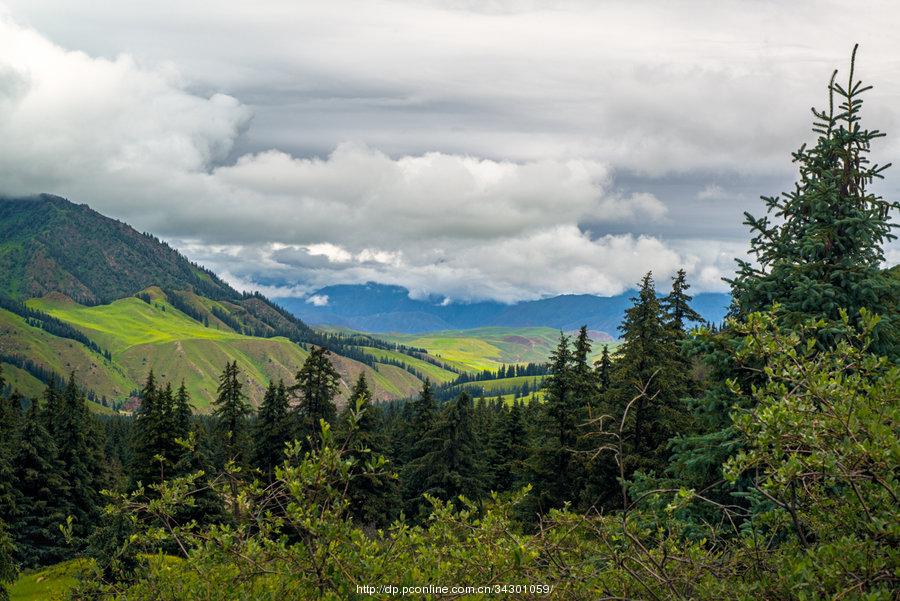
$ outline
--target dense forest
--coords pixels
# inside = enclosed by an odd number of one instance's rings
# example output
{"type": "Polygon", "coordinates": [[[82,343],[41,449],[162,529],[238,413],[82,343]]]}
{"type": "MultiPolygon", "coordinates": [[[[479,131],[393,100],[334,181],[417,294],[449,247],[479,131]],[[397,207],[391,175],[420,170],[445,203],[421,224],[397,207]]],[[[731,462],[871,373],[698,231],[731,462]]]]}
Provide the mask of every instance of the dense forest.
{"type": "Polygon", "coordinates": [[[78,599],[343,599],[407,595],[417,598],[702,599],[893,599],[900,584],[900,523],[897,519],[900,454],[900,280],[896,270],[883,270],[885,243],[893,239],[891,217],[900,207],[869,190],[886,168],[866,161],[871,142],[884,134],[861,126],[863,84],[855,80],[852,64],[847,82],[830,81],[828,109],[814,110],[816,142],[794,153],[800,176],[792,191],[765,199],[765,217],[747,216],[753,261],[740,260],[731,285],[734,303],[724,326],[689,327],[697,321],[685,271],[677,271],[659,295],[653,273],[643,276],[620,329],[621,345],[592,364],[592,342],[585,327],[574,337],[562,335],[546,366],[511,366],[512,374],[544,375],[541,401],[506,403],[459,394],[443,400],[428,381],[414,400],[374,404],[365,376],[359,376],[344,407],[336,404],[339,380],[327,347],[307,342],[310,354],[292,381],[271,382],[257,411],[248,403],[237,363],[224,364],[211,414],[193,415],[186,387],[149,370],[133,417],[92,415],[75,374],[64,382],[53,376],[38,403],[9,390],[0,404],[0,579],[10,584],[19,571],[85,557],[72,597],[78,599]]]}

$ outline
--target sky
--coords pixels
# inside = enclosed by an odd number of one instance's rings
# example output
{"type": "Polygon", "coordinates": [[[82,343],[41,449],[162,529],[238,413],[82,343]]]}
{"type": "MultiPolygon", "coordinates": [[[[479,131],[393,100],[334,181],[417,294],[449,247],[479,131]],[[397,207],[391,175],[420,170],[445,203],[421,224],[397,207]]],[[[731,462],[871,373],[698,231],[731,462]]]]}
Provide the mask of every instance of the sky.
{"type": "MultiPolygon", "coordinates": [[[[889,133],[873,147],[872,160],[885,164],[900,155],[900,2],[854,2],[852,20],[845,2],[704,1],[680,2],[489,0],[254,1],[0,0],[0,194],[56,193],[157,235],[241,289],[300,298],[325,285],[373,281],[406,286],[414,297],[437,295],[458,302],[490,299],[508,302],[568,293],[619,294],[651,269],[661,282],[683,266],[695,291],[719,291],[748,247],[742,212],[763,213],[760,197],[790,189],[797,173],[790,153],[812,138],[810,107],[827,103],[826,86],[833,69],[846,78],[852,45],[860,42],[856,74],[876,87],[866,96],[862,124],[889,133]]],[[[900,198],[900,175],[895,167],[875,189],[889,199],[900,198]]],[[[900,246],[887,248],[888,263],[900,262],[900,246]]]]}

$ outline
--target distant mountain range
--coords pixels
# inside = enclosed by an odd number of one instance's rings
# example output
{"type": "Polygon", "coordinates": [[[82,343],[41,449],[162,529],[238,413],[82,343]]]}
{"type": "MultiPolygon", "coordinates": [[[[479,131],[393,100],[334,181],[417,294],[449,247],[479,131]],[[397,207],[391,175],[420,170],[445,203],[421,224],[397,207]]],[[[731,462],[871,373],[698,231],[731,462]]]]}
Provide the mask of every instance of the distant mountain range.
{"type": "MultiPolygon", "coordinates": [[[[416,333],[486,327],[550,327],[568,331],[587,325],[589,329],[605,333],[614,339],[618,337],[618,327],[634,293],[630,291],[611,297],[588,295],[562,295],[544,299],[508,304],[489,301],[470,303],[448,303],[441,297],[419,300],[410,298],[408,289],[398,286],[370,283],[360,285],[339,285],[325,287],[304,298],[279,298],[275,301],[307,323],[345,327],[366,332],[416,333]]],[[[731,299],[727,293],[701,293],[694,297],[693,306],[707,321],[718,322],[723,320],[731,299]]]]}

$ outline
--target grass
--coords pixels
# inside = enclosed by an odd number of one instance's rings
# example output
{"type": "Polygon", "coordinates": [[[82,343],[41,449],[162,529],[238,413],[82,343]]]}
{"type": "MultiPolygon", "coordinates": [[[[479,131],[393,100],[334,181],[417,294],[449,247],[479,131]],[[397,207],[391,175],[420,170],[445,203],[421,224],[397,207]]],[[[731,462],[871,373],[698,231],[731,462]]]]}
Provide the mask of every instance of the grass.
{"type": "MultiPolygon", "coordinates": [[[[106,360],[80,343],[69,339],[56,337],[41,329],[30,326],[22,317],[7,311],[0,309],[0,353],[26,357],[64,377],[74,371],[82,385],[102,396],[110,398],[122,398],[136,386],[133,379],[119,366],[106,360]]],[[[33,376],[21,370],[10,368],[4,370],[7,380],[23,393],[29,395],[39,394],[43,389],[33,376]]]]}
{"type": "MultiPolygon", "coordinates": [[[[544,391],[537,391],[524,397],[519,397],[520,402],[528,404],[533,401],[538,402],[543,402],[545,397],[544,391]]],[[[515,399],[515,394],[506,394],[504,395],[499,395],[501,402],[508,406],[512,406],[515,399]]],[[[497,395],[485,395],[485,399],[489,400],[493,400],[497,398],[497,395]]]]}
{"type": "Polygon", "coordinates": [[[472,394],[480,395],[482,391],[488,396],[493,392],[520,388],[527,384],[532,388],[540,387],[545,376],[520,376],[518,377],[469,382],[460,385],[460,387],[466,389],[472,394]]]}
{"type": "MultiPolygon", "coordinates": [[[[25,356],[61,374],[74,370],[85,386],[110,399],[123,399],[141,386],[151,367],[157,376],[178,386],[183,380],[196,408],[206,410],[215,397],[219,376],[225,363],[236,361],[244,379],[245,392],[253,403],[261,401],[267,382],[281,379],[290,385],[308,355],[307,351],[284,337],[260,338],[236,333],[213,317],[208,328],[169,305],[160,289],[151,287],[147,291],[153,301],[149,304],[138,298],[121,299],[107,305],[83,306],[63,297],[53,296],[28,301],[28,305],[73,325],[113,355],[111,362],[74,341],[58,338],[31,326],[14,314],[0,310],[0,351],[25,356]]],[[[421,388],[421,382],[402,368],[378,363],[375,370],[346,358],[340,358],[338,369],[350,384],[359,370],[365,370],[370,383],[381,398],[407,397],[421,388]]],[[[20,369],[6,371],[8,380],[31,395],[42,392],[44,386],[20,369]]],[[[401,355],[408,364],[418,361],[429,368],[440,369],[425,362],[401,355]]],[[[197,296],[196,301],[207,307],[218,303],[197,296]]]]}
{"type": "MultiPolygon", "coordinates": [[[[553,328],[539,327],[514,328],[496,327],[464,330],[454,330],[421,334],[380,336],[388,341],[426,349],[431,355],[455,367],[468,371],[497,370],[502,364],[527,363],[545,363],[559,342],[559,331],[553,328]]],[[[611,352],[618,343],[608,343],[594,342],[594,359],[598,358],[604,344],[609,344],[611,352]]]]}
{"type": "Polygon", "coordinates": [[[77,574],[86,567],[89,560],[81,559],[76,559],[51,566],[40,570],[23,572],[9,590],[10,596],[10,601],[44,601],[56,599],[63,599],[75,583],[77,574]]]}
{"type": "MultiPolygon", "coordinates": [[[[88,387],[111,398],[123,398],[132,390],[139,389],[149,370],[176,386],[184,381],[196,408],[205,409],[215,397],[218,377],[225,363],[236,361],[245,379],[245,391],[252,400],[259,401],[269,380],[282,379],[290,383],[308,354],[302,348],[285,338],[257,338],[238,334],[226,328],[206,327],[171,306],[157,290],[150,289],[153,301],[149,304],[138,298],[125,298],[106,305],[86,307],[65,299],[54,298],[32,299],[27,304],[73,325],[112,353],[113,363],[96,378],[99,382],[97,387],[86,381],[88,387]]],[[[53,363],[59,344],[55,342],[46,349],[29,349],[22,354],[57,368],[53,363]]],[[[91,369],[77,369],[79,378],[91,369]]],[[[27,337],[20,332],[18,346],[27,337]]],[[[70,369],[57,369],[66,374],[70,369]]]]}
{"type": "Polygon", "coordinates": [[[4,378],[8,382],[14,383],[15,388],[23,395],[29,398],[36,398],[41,395],[45,387],[45,384],[26,371],[5,362],[0,364],[4,378]]]}
{"type": "Polygon", "coordinates": [[[89,307],[70,302],[44,299],[33,299],[28,301],[28,306],[45,312],[77,327],[86,333],[93,340],[114,353],[120,352],[137,345],[156,344],[192,339],[215,340],[235,340],[244,336],[228,330],[207,327],[177,310],[165,301],[155,299],[151,305],[134,297],[115,301],[109,304],[89,307]]]}
{"type": "Polygon", "coordinates": [[[456,379],[457,374],[439,367],[421,359],[396,351],[381,349],[373,347],[358,347],[363,351],[379,360],[390,359],[402,362],[429,378],[434,382],[439,383],[443,383],[450,382],[456,379]]]}

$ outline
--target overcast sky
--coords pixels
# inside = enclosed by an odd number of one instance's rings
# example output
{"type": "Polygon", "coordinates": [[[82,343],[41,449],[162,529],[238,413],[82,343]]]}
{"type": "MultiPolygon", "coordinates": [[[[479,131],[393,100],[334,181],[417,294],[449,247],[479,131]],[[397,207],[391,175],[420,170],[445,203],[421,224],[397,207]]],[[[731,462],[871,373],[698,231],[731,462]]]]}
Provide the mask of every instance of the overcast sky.
{"type": "MultiPolygon", "coordinates": [[[[873,160],[900,162],[900,2],[873,2],[842,2],[636,2],[464,1],[275,1],[0,0],[0,194],[56,193],[156,234],[242,288],[298,297],[326,284],[374,281],[406,285],[415,295],[438,294],[459,301],[488,298],[509,301],[565,293],[615,294],[630,287],[649,268],[662,280],[684,265],[696,290],[718,290],[747,246],[742,211],[762,212],[759,196],[788,189],[796,175],[789,153],[812,139],[809,107],[825,105],[827,82],[833,67],[845,78],[852,44],[859,41],[858,75],[876,87],[866,98],[862,123],[890,134],[874,147],[873,160]]],[[[900,196],[900,166],[877,189],[894,200],[900,196]]],[[[888,260],[900,259],[896,244],[888,260]]]]}

